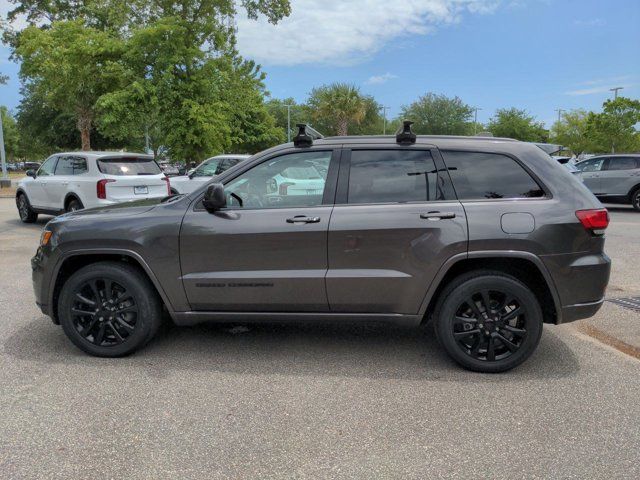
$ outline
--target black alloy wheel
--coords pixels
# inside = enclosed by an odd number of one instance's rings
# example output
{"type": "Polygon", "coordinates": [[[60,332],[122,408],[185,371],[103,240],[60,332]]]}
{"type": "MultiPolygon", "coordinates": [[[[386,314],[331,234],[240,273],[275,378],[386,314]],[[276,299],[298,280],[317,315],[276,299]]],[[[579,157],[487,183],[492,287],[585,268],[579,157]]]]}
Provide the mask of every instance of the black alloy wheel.
{"type": "Polygon", "coordinates": [[[87,265],[70,276],[63,285],[58,302],[58,318],[68,338],[78,347],[91,355],[107,357],[116,357],[130,354],[145,345],[155,335],[162,321],[162,304],[157,292],[143,270],[124,262],[100,262],[87,265]]]}
{"type": "Polygon", "coordinates": [[[527,285],[519,280],[502,272],[486,271],[477,271],[465,274],[452,281],[443,291],[439,298],[434,311],[435,329],[441,345],[454,360],[466,368],[475,371],[490,373],[502,372],[515,367],[527,359],[536,350],[542,331],[543,317],[541,307],[535,295],[527,285]]]}

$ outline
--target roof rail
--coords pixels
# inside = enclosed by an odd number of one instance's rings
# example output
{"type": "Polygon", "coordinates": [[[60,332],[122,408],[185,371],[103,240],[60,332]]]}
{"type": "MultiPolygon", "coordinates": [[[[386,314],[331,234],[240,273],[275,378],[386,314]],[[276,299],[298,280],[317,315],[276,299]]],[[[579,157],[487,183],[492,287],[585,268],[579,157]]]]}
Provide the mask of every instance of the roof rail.
{"type": "Polygon", "coordinates": [[[403,120],[403,126],[398,129],[396,133],[396,142],[402,144],[412,144],[416,142],[416,134],[411,131],[411,125],[415,122],[408,120],[403,120]]]}
{"type": "Polygon", "coordinates": [[[322,134],[308,125],[300,122],[297,126],[299,130],[297,135],[293,139],[294,146],[302,148],[306,147],[310,147],[313,143],[313,139],[320,139],[325,137],[322,134]]]}

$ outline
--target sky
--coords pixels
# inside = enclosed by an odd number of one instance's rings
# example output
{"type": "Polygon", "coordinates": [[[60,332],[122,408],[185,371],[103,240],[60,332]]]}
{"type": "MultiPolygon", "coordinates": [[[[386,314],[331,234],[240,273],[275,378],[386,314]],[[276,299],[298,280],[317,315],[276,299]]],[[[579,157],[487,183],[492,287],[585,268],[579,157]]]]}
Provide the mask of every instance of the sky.
{"type": "MultiPolygon", "coordinates": [[[[263,19],[249,20],[241,13],[237,18],[239,51],[244,57],[256,60],[267,74],[266,87],[273,98],[293,97],[298,102],[304,101],[313,87],[332,82],[352,82],[387,108],[388,118],[399,116],[401,108],[428,92],[460,97],[466,103],[478,108],[478,120],[486,123],[498,108],[518,107],[526,110],[549,127],[557,117],[557,109],[581,108],[598,111],[604,100],[613,96],[609,88],[622,87],[621,95],[640,99],[640,0],[395,0],[292,0],[292,15],[274,26],[263,19]]],[[[19,102],[19,66],[9,60],[9,49],[0,46],[0,72],[11,77],[8,85],[0,86],[0,103],[15,109],[19,102]]],[[[8,0],[0,0],[0,15],[9,9],[8,0]]]]}

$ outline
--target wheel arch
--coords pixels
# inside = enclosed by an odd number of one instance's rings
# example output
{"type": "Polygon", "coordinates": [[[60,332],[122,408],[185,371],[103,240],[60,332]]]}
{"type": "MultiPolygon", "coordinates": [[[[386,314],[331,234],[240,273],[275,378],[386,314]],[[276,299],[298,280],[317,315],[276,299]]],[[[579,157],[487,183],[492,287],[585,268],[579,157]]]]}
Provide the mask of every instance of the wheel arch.
{"type": "Polygon", "coordinates": [[[638,183],[632,187],[631,188],[628,193],[628,200],[631,201],[632,199],[633,194],[638,190],[640,190],[640,182],[638,183]]]}
{"type": "Polygon", "coordinates": [[[436,302],[447,284],[462,274],[476,270],[494,270],[514,276],[525,283],[534,293],[539,300],[543,311],[544,323],[561,324],[562,308],[559,295],[551,276],[540,258],[530,252],[508,251],[480,251],[460,254],[450,258],[440,269],[429,289],[420,310],[424,322],[428,321],[434,310],[436,302]]]}
{"type": "Polygon", "coordinates": [[[175,313],[169,298],[160,283],[156,276],[149,266],[139,254],[130,250],[108,249],[94,250],[71,251],[66,254],[60,259],[56,265],[49,288],[48,298],[50,307],[51,317],[55,324],[59,324],[57,305],[59,296],[66,279],[82,268],[93,263],[109,261],[120,262],[128,264],[140,270],[150,281],[161,300],[172,318],[175,319],[175,313]]]}
{"type": "Polygon", "coordinates": [[[68,205],[72,200],[76,200],[80,202],[83,207],[84,207],[84,202],[83,204],[82,200],[78,194],[74,192],[68,192],[65,196],[63,203],[63,207],[66,212],[68,205]]]}

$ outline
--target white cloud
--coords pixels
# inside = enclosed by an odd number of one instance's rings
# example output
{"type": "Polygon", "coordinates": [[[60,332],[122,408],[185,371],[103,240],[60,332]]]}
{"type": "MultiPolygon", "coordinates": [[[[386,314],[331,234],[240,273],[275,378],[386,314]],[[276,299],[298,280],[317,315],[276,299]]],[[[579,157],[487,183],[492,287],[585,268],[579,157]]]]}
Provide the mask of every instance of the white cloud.
{"type": "Polygon", "coordinates": [[[606,23],[603,19],[599,18],[595,18],[591,19],[577,19],[573,21],[574,25],[584,27],[589,27],[604,26],[606,23]]]}
{"type": "MultiPolygon", "coordinates": [[[[8,12],[16,8],[16,5],[12,4],[7,0],[0,0],[0,18],[5,19],[8,12]]],[[[13,27],[17,29],[21,29],[26,27],[27,23],[23,16],[19,16],[13,23],[13,27]]]]}
{"type": "Polygon", "coordinates": [[[257,21],[247,19],[244,14],[237,17],[239,51],[245,56],[267,65],[293,65],[306,63],[351,64],[369,57],[391,42],[416,35],[424,35],[434,32],[438,26],[457,23],[465,13],[484,14],[492,12],[500,4],[500,0],[403,0],[399,3],[386,0],[362,0],[357,2],[342,0],[292,0],[292,15],[275,25],[271,25],[263,17],[257,21]]]}
{"type": "Polygon", "coordinates": [[[376,85],[383,84],[392,79],[398,78],[397,77],[397,75],[392,74],[388,72],[386,73],[381,75],[373,76],[369,77],[365,82],[365,84],[370,85],[376,85]]]}
{"type": "MultiPolygon", "coordinates": [[[[610,84],[605,86],[601,86],[589,88],[572,90],[564,93],[568,94],[566,95],[579,96],[588,95],[602,93],[607,93],[611,92],[611,88],[610,84]]],[[[625,85],[616,85],[616,87],[629,88],[634,86],[636,84],[629,84],[625,85]]]]}
{"type": "Polygon", "coordinates": [[[636,76],[632,75],[621,75],[604,78],[599,78],[582,81],[576,86],[585,87],[583,88],[578,88],[565,92],[566,95],[579,96],[603,93],[609,93],[612,87],[632,88],[638,85],[636,76]]]}

